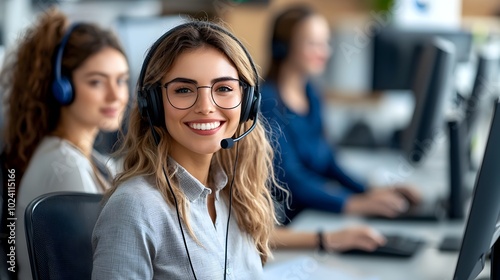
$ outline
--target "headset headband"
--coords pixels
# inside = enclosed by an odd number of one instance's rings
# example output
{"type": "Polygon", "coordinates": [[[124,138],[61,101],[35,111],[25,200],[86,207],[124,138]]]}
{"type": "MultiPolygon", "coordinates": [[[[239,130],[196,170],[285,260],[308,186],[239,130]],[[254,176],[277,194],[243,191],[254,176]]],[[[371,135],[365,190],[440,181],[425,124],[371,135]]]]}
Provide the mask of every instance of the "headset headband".
{"type": "Polygon", "coordinates": [[[61,75],[62,69],[62,58],[68,41],[74,29],[80,25],[80,23],[73,23],[66,31],[60,43],[57,48],[55,60],[55,71],[54,71],[56,79],[60,79],[62,74],[61,75]]]}
{"type": "Polygon", "coordinates": [[[193,21],[191,22],[183,23],[171,29],[165,33],[152,45],[147,54],[144,61],[139,75],[138,82],[138,91],[142,90],[144,86],[144,81],[146,70],[153,55],[158,47],[163,41],[167,37],[176,31],[189,26],[196,27],[200,27],[207,26],[218,31],[222,32],[230,37],[240,45],[248,59],[251,65],[253,71],[255,75],[255,92],[260,93],[259,83],[259,79],[257,69],[248,51],[242,43],[232,34],[227,30],[213,23],[204,21],[193,21]]]}
{"type": "Polygon", "coordinates": [[[72,89],[71,78],[62,76],[62,60],[65,48],[74,29],[81,25],[81,23],[72,23],[65,32],[61,41],[58,45],[55,52],[54,69],[54,77],[52,83],[52,92],[55,99],[62,105],[70,105],[74,98],[73,87],[72,89]]]}

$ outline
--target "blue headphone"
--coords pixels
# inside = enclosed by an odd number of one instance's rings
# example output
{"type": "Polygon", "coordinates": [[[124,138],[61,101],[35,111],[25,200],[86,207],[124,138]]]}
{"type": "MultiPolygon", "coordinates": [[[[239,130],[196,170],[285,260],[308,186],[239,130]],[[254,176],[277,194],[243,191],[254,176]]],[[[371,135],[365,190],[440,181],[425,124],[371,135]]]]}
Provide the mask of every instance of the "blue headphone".
{"type": "Polygon", "coordinates": [[[62,59],[64,51],[70,36],[74,29],[80,25],[79,22],[71,25],[65,33],[60,43],[57,48],[55,53],[54,70],[54,79],[52,83],[52,89],[53,95],[58,102],[62,105],[67,105],[71,104],[74,99],[74,95],[72,86],[71,79],[67,77],[62,75],[62,59]]]}

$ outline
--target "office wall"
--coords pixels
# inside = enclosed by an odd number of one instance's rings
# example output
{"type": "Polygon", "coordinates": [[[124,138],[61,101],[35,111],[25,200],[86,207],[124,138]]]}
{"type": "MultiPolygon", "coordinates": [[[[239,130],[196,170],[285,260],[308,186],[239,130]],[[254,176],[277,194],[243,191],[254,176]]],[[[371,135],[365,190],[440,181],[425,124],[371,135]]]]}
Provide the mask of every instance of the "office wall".
{"type": "Polygon", "coordinates": [[[462,0],[462,12],[463,16],[491,16],[496,15],[500,16],[500,1],[496,0],[462,0]]]}

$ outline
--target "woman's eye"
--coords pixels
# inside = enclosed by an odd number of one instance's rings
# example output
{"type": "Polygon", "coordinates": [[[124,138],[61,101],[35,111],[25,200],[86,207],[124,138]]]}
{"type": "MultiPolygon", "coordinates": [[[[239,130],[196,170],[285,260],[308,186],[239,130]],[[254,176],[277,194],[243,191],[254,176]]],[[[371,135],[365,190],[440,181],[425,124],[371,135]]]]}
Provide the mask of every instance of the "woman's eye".
{"type": "Polygon", "coordinates": [[[129,80],[128,78],[120,78],[122,79],[118,79],[117,83],[120,85],[127,84],[129,80]]]}
{"type": "Polygon", "coordinates": [[[90,86],[95,87],[100,86],[102,83],[102,81],[98,80],[90,80],[89,83],[90,86]]]}
{"type": "Polygon", "coordinates": [[[175,91],[177,93],[189,93],[193,92],[191,89],[187,88],[180,88],[175,91]]]}
{"type": "Polygon", "coordinates": [[[217,91],[220,92],[228,92],[232,91],[232,88],[228,86],[221,86],[217,88],[217,91]]]}

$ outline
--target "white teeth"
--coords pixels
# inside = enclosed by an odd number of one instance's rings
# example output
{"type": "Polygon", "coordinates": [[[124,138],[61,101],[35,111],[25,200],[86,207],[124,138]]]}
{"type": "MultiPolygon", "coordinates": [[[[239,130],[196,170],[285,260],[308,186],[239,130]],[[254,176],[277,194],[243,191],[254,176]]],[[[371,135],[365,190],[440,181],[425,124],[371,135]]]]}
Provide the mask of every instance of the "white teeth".
{"type": "Polygon", "coordinates": [[[194,129],[199,130],[212,130],[220,126],[220,122],[218,121],[210,123],[189,123],[189,126],[194,129]]]}

